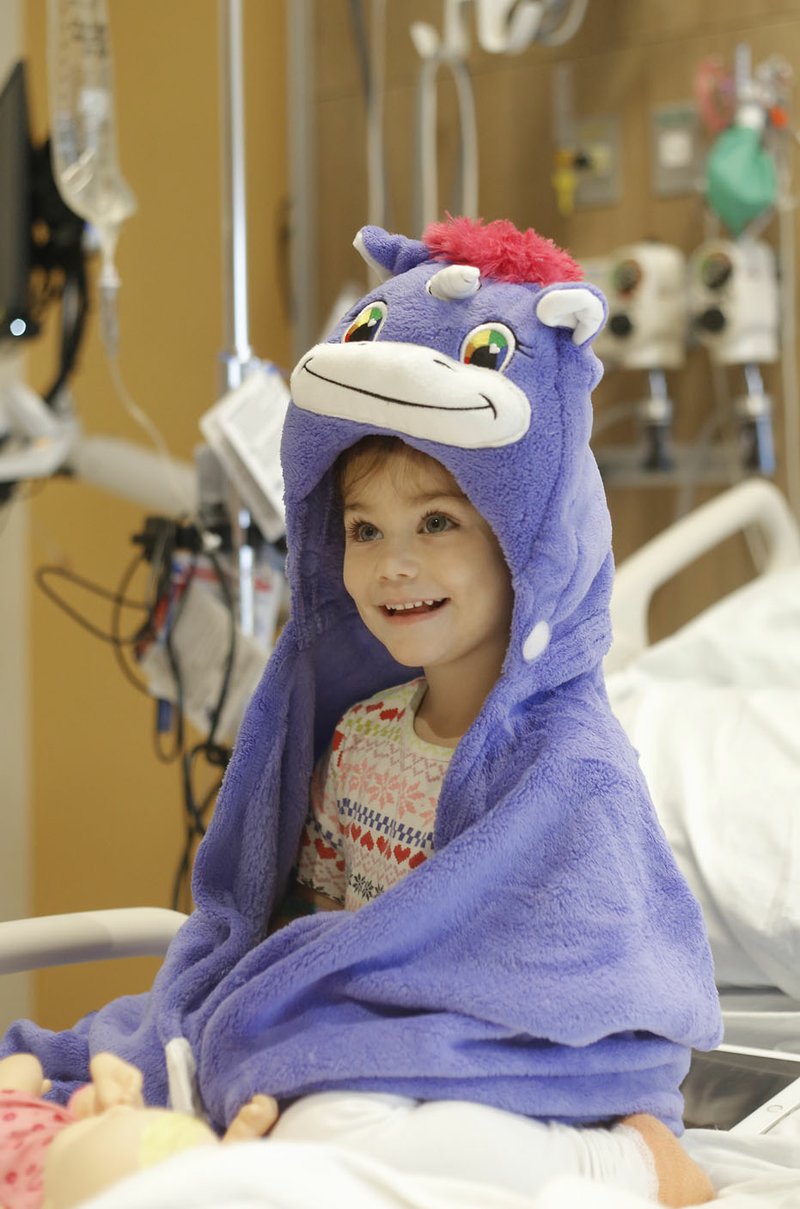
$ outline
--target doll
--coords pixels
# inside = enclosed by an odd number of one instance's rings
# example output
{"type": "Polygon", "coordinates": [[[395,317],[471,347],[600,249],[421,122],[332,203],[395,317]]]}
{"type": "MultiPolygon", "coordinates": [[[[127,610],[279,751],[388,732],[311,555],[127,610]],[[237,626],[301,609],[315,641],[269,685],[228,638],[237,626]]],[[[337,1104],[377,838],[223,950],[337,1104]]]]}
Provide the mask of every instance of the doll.
{"type": "MultiPolygon", "coordinates": [[[[141,1071],[110,1053],[99,1053],[90,1062],[92,1081],[75,1092],[66,1108],[42,1099],[51,1087],[36,1056],[21,1053],[0,1060],[0,1205],[5,1209],[70,1209],[112,1184],[183,1149],[218,1144],[219,1139],[206,1123],[185,1114],[143,1106],[141,1071]]],[[[277,1105],[270,1097],[258,1095],[240,1110],[222,1139],[225,1143],[259,1137],[269,1130],[277,1115],[277,1105]]]]}

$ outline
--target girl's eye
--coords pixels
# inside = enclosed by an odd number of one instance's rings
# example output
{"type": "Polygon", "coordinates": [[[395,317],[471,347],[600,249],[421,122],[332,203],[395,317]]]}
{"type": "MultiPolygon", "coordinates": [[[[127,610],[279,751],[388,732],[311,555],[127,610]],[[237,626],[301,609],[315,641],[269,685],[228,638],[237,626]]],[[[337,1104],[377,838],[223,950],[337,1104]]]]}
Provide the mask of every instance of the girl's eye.
{"type": "Polygon", "coordinates": [[[380,536],[380,532],[376,526],[368,522],[354,521],[347,526],[347,537],[350,541],[359,542],[370,542],[375,540],[380,536]]]}
{"type": "Polygon", "coordinates": [[[382,301],[376,301],[369,304],[362,309],[348,328],[343,337],[343,343],[363,341],[371,341],[376,338],[385,320],[387,312],[387,304],[382,301]]]}
{"type": "Polygon", "coordinates": [[[444,514],[438,513],[432,513],[425,517],[423,523],[424,532],[431,534],[435,534],[443,532],[454,527],[453,521],[444,514]]]}
{"type": "Polygon", "coordinates": [[[485,323],[472,330],[465,338],[462,344],[460,358],[463,363],[488,368],[502,372],[508,367],[516,347],[515,337],[509,328],[501,323],[485,323]]]}

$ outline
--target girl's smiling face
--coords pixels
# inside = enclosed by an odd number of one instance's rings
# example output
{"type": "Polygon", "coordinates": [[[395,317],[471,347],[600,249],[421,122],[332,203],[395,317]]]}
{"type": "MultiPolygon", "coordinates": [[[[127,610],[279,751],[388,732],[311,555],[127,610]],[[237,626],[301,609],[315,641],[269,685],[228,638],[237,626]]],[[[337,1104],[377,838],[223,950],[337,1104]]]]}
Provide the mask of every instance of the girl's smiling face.
{"type": "Polygon", "coordinates": [[[379,460],[357,451],[346,463],[341,482],[345,529],[344,584],[366,626],[398,662],[408,667],[447,668],[469,675],[472,664],[483,667],[495,657],[498,676],[509,639],[513,598],[509,571],[495,535],[480,513],[474,508],[449,472],[438,461],[398,443],[398,448],[383,454],[379,460]]]}

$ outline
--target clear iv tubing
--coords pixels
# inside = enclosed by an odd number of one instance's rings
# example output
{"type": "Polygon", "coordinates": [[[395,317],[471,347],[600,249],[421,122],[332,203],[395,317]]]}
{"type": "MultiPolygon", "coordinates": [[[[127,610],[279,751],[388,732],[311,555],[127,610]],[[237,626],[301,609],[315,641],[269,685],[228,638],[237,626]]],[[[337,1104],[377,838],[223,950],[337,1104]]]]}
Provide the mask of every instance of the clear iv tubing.
{"type": "Polygon", "coordinates": [[[101,333],[110,375],[119,399],[128,415],[147,434],[155,448],[164,470],[165,481],[172,499],[175,513],[182,516],[195,525],[205,546],[217,547],[219,541],[214,535],[207,532],[201,520],[197,506],[187,508],[185,491],[182,490],[169,448],[163,435],[149,415],[137,404],[123,379],[118,357],[119,331],[117,312],[117,301],[119,278],[112,262],[103,264],[99,280],[101,333]]]}
{"type": "MultiPolygon", "coordinates": [[[[104,253],[98,284],[100,297],[100,317],[101,335],[111,377],[118,396],[125,410],[136,424],[147,434],[157,451],[163,463],[165,474],[177,511],[185,514],[184,497],[179,485],[168,446],[161,432],[149,415],[137,404],[123,379],[118,359],[119,339],[119,328],[117,302],[120,279],[112,258],[108,259],[104,253]]],[[[199,527],[199,518],[193,517],[196,522],[199,527]]]]}

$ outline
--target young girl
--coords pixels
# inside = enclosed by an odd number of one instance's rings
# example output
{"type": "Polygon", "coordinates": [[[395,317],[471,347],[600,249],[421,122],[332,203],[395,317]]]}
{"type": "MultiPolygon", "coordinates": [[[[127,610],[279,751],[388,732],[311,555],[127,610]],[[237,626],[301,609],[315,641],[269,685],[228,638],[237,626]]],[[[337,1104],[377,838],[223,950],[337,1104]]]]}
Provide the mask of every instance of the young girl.
{"type": "MultiPolygon", "coordinates": [[[[344,535],[343,582],[365,625],[401,665],[424,668],[424,675],[353,705],[336,727],[331,747],[314,772],[310,818],[304,830],[295,890],[289,899],[298,915],[310,910],[357,910],[430,858],[434,849],[434,823],[441,784],[456,745],[475,720],[500,675],[510,635],[513,600],[510,573],[495,535],[446,469],[434,459],[393,437],[366,437],[339,456],[333,471],[342,508],[344,535]]],[[[651,1116],[629,1116],[614,1130],[582,1130],[504,1119],[507,1115],[483,1106],[458,1104],[458,1142],[453,1147],[451,1123],[424,1111],[411,1118],[412,1101],[329,1094],[307,1100],[286,1115],[276,1137],[324,1138],[360,1147],[388,1161],[400,1153],[409,1164],[443,1175],[454,1169],[530,1193],[553,1175],[572,1171],[650,1193],[655,1187],[663,1204],[697,1204],[712,1198],[711,1184],[678,1145],[673,1135],[651,1116]]]]}
{"type": "Polygon", "coordinates": [[[394,1129],[403,1118],[421,1142],[412,1155],[399,1140],[394,1161],[424,1164],[423,1145],[437,1119],[460,1148],[453,1162],[487,1160],[492,1175],[530,1185],[536,1165],[512,1171],[508,1153],[525,1157],[535,1126],[633,1182],[653,1180],[652,1166],[634,1159],[636,1137],[653,1140],[662,1198],[687,1204],[684,1178],[700,1179],[670,1134],[681,1132],[681,1086],[692,1047],[709,1048],[720,1040],[719,1010],[703,921],[657,823],[633,750],[610,712],[601,665],[610,641],[609,597],[613,573],[608,508],[590,445],[592,390],[600,370],[588,343],[603,323],[604,306],[569,257],[530,231],[459,221],[437,226],[416,242],[368,227],[361,235],[362,251],[388,277],[296,366],[282,444],[293,612],[248,711],[215,815],[194,867],[195,912],[178,935],[149,996],[113,1003],[64,1037],[17,1025],[4,1045],[34,1050],[60,1090],[84,1073],[90,1050],[110,1049],[144,1068],[148,1101],[164,1102],[163,1043],[182,1035],[195,1051],[202,1100],[219,1127],[257,1092],[291,1104],[275,1129],[290,1131],[340,1095],[334,1128],[367,1112],[366,1145],[379,1154],[374,1112],[383,1105],[394,1129]],[[271,927],[297,871],[309,894],[356,910],[324,910],[271,927]],[[371,450],[359,441],[398,436],[403,447],[371,450]],[[565,1129],[625,1120],[635,1129],[565,1129]],[[316,766],[315,810],[307,821],[310,780],[316,766]],[[664,1182],[667,1168],[683,1186],[675,1193],[664,1182]]]}

